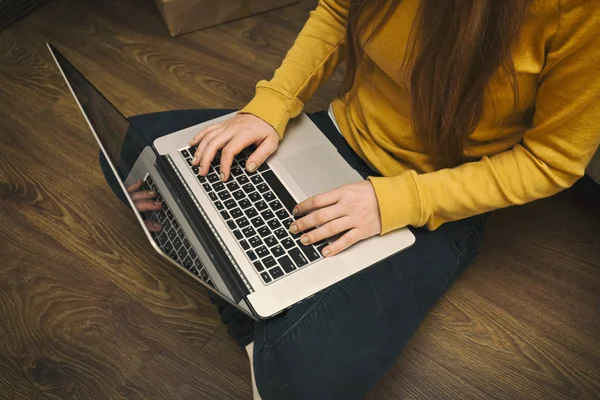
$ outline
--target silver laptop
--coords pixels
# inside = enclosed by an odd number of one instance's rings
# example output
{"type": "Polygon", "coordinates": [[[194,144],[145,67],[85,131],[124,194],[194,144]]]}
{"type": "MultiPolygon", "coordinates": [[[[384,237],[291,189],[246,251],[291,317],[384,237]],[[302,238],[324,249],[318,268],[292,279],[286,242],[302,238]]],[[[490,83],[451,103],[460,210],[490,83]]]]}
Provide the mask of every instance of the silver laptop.
{"type": "Polygon", "coordinates": [[[190,165],[194,150],[188,144],[192,137],[207,126],[230,118],[232,114],[169,134],[149,143],[110,102],[87,81],[55,48],[48,44],[51,53],[88,123],[140,224],[154,249],[174,266],[182,269],[193,279],[255,319],[270,317],[359,271],[411,246],[416,238],[407,228],[365,240],[330,258],[322,258],[321,251],[327,242],[304,246],[299,241],[299,236],[290,234],[288,227],[294,219],[290,211],[299,202],[309,197],[349,183],[361,181],[362,177],[350,166],[305,114],[291,122],[276,152],[254,173],[248,173],[243,166],[252,149],[247,149],[237,156],[231,170],[231,179],[221,183],[218,172],[219,156],[213,162],[210,173],[205,178],[198,175],[197,167],[190,165]],[[159,211],[138,213],[125,187],[139,180],[144,180],[143,189],[156,191],[164,207],[159,211]],[[126,165],[122,155],[143,148],[134,165],[126,165]],[[144,223],[145,219],[157,221],[163,226],[161,232],[151,233],[144,223]]]}

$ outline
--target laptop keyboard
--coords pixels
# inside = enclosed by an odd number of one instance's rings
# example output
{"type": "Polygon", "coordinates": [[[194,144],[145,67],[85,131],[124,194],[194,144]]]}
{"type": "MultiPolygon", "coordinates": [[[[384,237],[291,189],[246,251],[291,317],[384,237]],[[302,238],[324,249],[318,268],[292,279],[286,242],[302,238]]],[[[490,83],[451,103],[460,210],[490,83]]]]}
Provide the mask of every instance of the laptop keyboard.
{"type": "Polygon", "coordinates": [[[164,200],[150,175],[147,175],[140,190],[146,191],[151,190],[157,192],[156,200],[162,202],[162,209],[157,211],[147,211],[143,213],[145,218],[152,221],[160,223],[162,227],[161,231],[157,233],[152,233],[153,238],[164,253],[177,262],[211,286],[214,286],[207,272],[173,214],[164,200]]]}
{"type": "Polygon", "coordinates": [[[262,279],[265,284],[269,284],[313,263],[322,258],[321,251],[328,243],[324,241],[306,246],[300,243],[300,236],[289,233],[289,227],[295,219],[290,212],[297,203],[265,162],[253,173],[248,173],[245,169],[245,163],[252,150],[247,148],[235,157],[231,168],[230,179],[226,182],[221,182],[219,175],[220,153],[216,156],[206,177],[198,175],[199,168],[192,165],[192,158],[197,148],[183,148],[180,153],[201,184],[214,206],[237,240],[239,245],[262,279]]]}

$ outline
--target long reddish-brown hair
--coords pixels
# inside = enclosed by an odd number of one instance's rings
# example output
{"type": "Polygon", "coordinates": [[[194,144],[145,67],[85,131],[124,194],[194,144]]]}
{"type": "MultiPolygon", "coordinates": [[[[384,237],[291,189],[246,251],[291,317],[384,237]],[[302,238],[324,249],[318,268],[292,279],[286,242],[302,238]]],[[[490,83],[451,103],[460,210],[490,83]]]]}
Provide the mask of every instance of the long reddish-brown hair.
{"type": "MultiPolygon", "coordinates": [[[[413,25],[405,59],[399,60],[410,74],[406,77],[410,93],[412,126],[418,138],[439,166],[453,166],[462,163],[465,140],[477,127],[483,115],[484,94],[490,78],[502,66],[508,72],[513,88],[515,107],[518,102],[518,89],[516,73],[510,50],[518,34],[531,0],[421,0],[416,20],[413,25]]],[[[401,0],[350,0],[346,38],[346,75],[341,88],[341,94],[348,93],[353,86],[357,71],[364,55],[364,47],[368,41],[391,16],[401,0]]]]}

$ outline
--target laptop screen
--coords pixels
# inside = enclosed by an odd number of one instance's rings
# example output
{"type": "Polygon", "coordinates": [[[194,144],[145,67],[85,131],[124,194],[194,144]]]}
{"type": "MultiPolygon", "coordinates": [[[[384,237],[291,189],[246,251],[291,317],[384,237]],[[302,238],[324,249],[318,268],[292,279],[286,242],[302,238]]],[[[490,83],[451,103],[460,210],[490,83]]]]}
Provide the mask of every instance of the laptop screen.
{"type": "Polygon", "coordinates": [[[86,79],[60,52],[52,48],[53,53],[84,111],[98,138],[105,150],[108,158],[119,174],[122,181],[126,179],[136,159],[135,155],[139,154],[145,147],[150,145],[147,138],[134,128],[126,118],[98,91],[86,79]]]}

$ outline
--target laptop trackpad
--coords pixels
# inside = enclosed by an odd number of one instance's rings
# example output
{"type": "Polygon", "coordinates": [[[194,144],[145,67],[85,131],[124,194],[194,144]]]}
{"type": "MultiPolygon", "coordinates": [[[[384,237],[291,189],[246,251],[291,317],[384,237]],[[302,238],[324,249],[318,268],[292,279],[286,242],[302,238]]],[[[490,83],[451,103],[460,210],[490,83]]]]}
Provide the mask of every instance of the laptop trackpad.
{"type": "Polygon", "coordinates": [[[340,159],[345,162],[338,153],[332,152],[323,146],[316,145],[284,158],[280,158],[280,161],[286,169],[293,177],[305,193],[309,197],[334,189],[342,185],[359,181],[348,174],[344,170],[348,168],[340,164],[340,159]]]}

